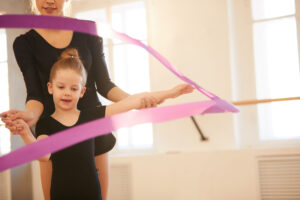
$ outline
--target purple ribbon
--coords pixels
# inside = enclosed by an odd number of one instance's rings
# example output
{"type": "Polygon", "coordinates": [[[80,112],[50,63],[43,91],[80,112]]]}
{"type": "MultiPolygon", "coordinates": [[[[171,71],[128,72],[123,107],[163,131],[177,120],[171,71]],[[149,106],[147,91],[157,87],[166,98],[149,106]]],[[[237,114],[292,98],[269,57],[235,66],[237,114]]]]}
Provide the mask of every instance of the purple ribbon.
{"type": "MultiPolygon", "coordinates": [[[[221,99],[212,93],[206,90],[191,80],[186,77],[174,67],[161,55],[155,50],[139,41],[124,34],[113,31],[113,37],[122,41],[142,47],[163,64],[169,70],[181,79],[191,85],[212,100],[155,108],[151,108],[123,113],[96,120],[59,132],[44,139],[18,149],[10,153],[0,157],[0,172],[5,170],[25,163],[39,158],[47,154],[56,152],[62,149],[97,136],[103,135],[116,130],[120,128],[133,126],[139,124],[152,122],[153,123],[158,123],[199,114],[233,112],[238,112],[238,109],[234,107],[231,103],[221,99]],[[83,131],[87,134],[82,134],[83,131]]],[[[0,28],[42,28],[53,29],[70,30],[94,35],[98,35],[96,25],[94,21],[80,20],[66,17],[27,15],[2,15],[0,18],[0,28]]]]}

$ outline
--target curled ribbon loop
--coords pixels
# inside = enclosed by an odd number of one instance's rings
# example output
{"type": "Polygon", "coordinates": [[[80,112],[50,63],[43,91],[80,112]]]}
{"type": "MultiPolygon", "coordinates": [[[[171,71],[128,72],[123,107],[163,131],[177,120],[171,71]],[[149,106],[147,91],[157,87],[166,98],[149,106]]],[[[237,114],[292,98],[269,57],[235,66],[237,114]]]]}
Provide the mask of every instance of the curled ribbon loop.
{"type": "MultiPolygon", "coordinates": [[[[156,123],[168,121],[199,114],[234,112],[238,112],[238,109],[230,103],[213,94],[186,77],[168,62],[169,61],[152,48],[133,38],[125,34],[112,31],[113,37],[127,43],[139,46],[147,51],[178,77],[191,85],[212,100],[175,105],[156,108],[151,108],[119,114],[96,120],[59,132],[44,139],[18,149],[10,153],[0,157],[0,172],[5,170],[39,158],[47,154],[56,152],[70,146],[94,137],[100,136],[124,127],[128,127],[144,123],[156,123]],[[87,134],[82,134],[83,131],[87,134]]],[[[53,29],[70,30],[98,36],[95,22],[91,21],[74,19],[74,18],[51,16],[21,15],[2,15],[0,18],[0,28],[42,28],[53,29]]]]}

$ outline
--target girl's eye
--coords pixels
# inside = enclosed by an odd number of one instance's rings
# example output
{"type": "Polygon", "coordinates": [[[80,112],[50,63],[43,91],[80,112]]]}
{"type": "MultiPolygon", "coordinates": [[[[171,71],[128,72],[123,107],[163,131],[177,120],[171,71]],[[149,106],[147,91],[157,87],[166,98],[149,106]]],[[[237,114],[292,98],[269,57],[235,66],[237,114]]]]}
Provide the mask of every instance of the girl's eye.
{"type": "Polygon", "coordinates": [[[65,87],[61,86],[58,86],[59,89],[63,89],[65,87]]]}
{"type": "Polygon", "coordinates": [[[72,91],[77,91],[79,89],[76,88],[72,88],[72,91]]]}

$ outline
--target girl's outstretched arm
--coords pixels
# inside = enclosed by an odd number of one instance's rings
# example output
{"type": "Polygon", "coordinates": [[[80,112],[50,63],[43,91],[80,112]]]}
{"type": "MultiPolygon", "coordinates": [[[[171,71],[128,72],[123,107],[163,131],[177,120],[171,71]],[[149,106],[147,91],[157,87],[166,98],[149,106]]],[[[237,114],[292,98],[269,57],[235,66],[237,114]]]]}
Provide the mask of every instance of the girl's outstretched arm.
{"type": "MultiPolygon", "coordinates": [[[[131,95],[126,98],[125,99],[107,106],[105,116],[109,116],[120,113],[128,111],[134,109],[139,109],[143,107],[141,103],[141,98],[145,97],[145,93],[140,93],[132,95],[131,95]]],[[[193,92],[194,88],[191,86],[187,84],[181,84],[169,90],[165,90],[156,92],[149,92],[148,94],[155,98],[157,103],[159,104],[163,102],[165,100],[169,98],[175,98],[181,95],[193,92]]],[[[155,106],[157,105],[152,105],[155,106]]]]}

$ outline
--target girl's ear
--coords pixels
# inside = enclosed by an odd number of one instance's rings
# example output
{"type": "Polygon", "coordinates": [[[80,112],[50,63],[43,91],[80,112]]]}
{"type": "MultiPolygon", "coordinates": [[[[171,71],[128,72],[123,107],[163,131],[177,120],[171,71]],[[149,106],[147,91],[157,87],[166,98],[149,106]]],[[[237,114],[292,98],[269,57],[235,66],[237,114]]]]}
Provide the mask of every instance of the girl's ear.
{"type": "Polygon", "coordinates": [[[49,94],[53,94],[53,90],[52,83],[48,82],[47,85],[49,94]]]}
{"type": "Polygon", "coordinates": [[[80,97],[81,99],[84,95],[86,90],[86,87],[83,87],[81,90],[80,97]]]}

